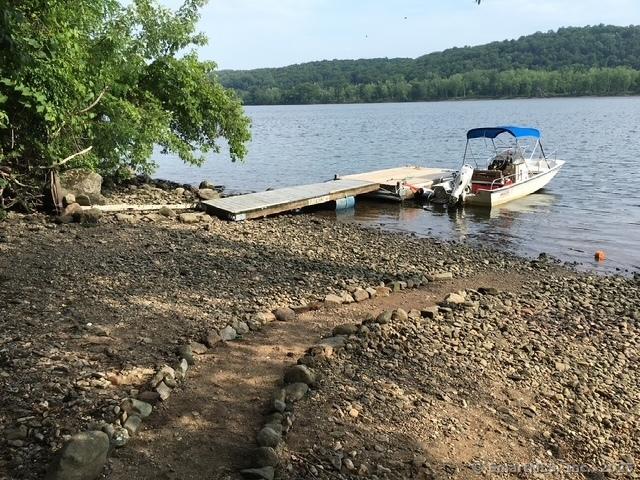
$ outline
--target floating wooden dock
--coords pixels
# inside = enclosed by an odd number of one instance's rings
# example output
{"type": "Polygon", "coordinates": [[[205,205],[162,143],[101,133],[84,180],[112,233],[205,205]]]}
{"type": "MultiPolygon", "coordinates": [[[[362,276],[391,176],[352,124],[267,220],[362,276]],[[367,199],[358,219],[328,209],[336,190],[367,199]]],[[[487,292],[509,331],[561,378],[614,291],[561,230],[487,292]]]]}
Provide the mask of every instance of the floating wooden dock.
{"type": "Polygon", "coordinates": [[[331,181],[279,189],[249,194],[210,200],[202,202],[203,207],[210,213],[230,220],[237,221],[262,217],[306,207],[325,203],[376,191],[380,189],[380,183],[355,179],[339,179],[331,181]]]}
{"type": "Polygon", "coordinates": [[[450,177],[453,170],[415,166],[406,166],[348,175],[337,175],[336,178],[346,180],[359,180],[369,182],[377,183],[381,185],[381,189],[375,192],[374,196],[387,199],[396,200],[401,200],[410,199],[421,194],[424,190],[429,189],[436,183],[441,182],[443,178],[450,177]]]}

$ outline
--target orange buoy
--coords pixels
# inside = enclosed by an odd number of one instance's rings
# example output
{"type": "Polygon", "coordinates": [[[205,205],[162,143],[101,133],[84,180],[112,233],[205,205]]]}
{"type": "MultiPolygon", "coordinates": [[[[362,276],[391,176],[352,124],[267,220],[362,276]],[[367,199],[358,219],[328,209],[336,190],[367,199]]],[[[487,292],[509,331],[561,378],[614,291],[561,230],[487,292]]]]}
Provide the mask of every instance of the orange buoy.
{"type": "Polygon", "coordinates": [[[600,250],[598,251],[596,251],[594,256],[595,260],[599,261],[603,261],[606,259],[606,255],[604,251],[600,250]]]}

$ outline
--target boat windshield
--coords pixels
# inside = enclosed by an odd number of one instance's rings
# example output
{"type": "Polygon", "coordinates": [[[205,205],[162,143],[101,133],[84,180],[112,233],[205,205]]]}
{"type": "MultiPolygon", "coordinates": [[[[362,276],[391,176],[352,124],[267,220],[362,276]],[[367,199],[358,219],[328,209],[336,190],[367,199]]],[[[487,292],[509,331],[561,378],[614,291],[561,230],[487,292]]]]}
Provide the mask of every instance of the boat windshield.
{"type": "Polygon", "coordinates": [[[538,158],[543,159],[545,156],[539,138],[531,137],[526,137],[516,138],[508,133],[499,134],[494,138],[479,136],[468,138],[463,163],[469,163],[473,161],[477,168],[498,168],[498,164],[514,163],[515,164],[538,158]]]}

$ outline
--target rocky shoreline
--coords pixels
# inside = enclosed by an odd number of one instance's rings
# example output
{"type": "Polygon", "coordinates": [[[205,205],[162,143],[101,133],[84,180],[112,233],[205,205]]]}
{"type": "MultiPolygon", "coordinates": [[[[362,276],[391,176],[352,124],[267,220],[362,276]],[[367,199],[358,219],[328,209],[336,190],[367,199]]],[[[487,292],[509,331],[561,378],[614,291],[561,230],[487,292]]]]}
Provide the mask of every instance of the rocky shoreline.
{"type": "Polygon", "coordinates": [[[527,474],[557,478],[627,478],[637,474],[636,463],[640,455],[639,369],[638,287],[621,278],[583,277],[540,279],[526,284],[518,294],[492,288],[452,292],[436,307],[415,311],[386,311],[357,323],[336,328],[332,334],[342,336],[343,347],[331,355],[314,355],[314,350],[298,361],[313,368],[315,390],[295,407],[296,425],[291,429],[283,455],[282,478],[478,478],[510,478],[527,474]]]}
{"type": "MultiPolygon", "coordinates": [[[[215,335],[245,335],[256,320],[280,307],[309,308],[317,302],[345,297],[344,291],[385,284],[392,289],[428,283],[433,276],[443,274],[462,279],[474,275],[537,279],[548,293],[527,302],[543,305],[548,315],[539,319],[561,327],[564,322],[575,325],[574,311],[580,311],[588,331],[602,336],[624,319],[634,341],[640,303],[637,281],[615,277],[592,277],[574,273],[544,259],[530,261],[487,249],[371,229],[303,215],[285,216],[243,223],[226,223],[198,212],[103,214],[75,223],[58,224],[41,215],[10,215],[0,226],[0,386],[3,392],[0,402],[0,478],[39,479],[52,454],[75,432],[118,420],[117,407],[129,397],[136,397],[158,369],[179,359],[179,346],[215,335]],[[583,305],[586,294],[591,301],[591,309],[583,305]],[[568,287],[575,282],[581,287],[576,291],[568,287]]],[[[165,203],[197,193],[137,186],[128,192],[113,193],[107,200],[165,203]]],[[[626,356],[617,343],[603,341],[595,348],[608,349],[604,358],[626,356]]],[[[637,395],[637,372],[630,370],[623,386],[637,395]]],[[[627,368],[636,367],[637,344],[631,342],[627,368]]],[[[618,364],[610,362],[599,367],[602,374],[617,372],[618,364]]],[[[544,350],[552,358],[563,364],[565,352],[544,350]]],[[[607,421],[618,428],[618,417],[607,414],[607,421]]],[[[551,338],[533,342],[532,352],[551,338]]],[[[563,337],[566,343],[577,331],[572,330],[563,337]]],[[[609,394],[615,398],[623,392],[616,390],[609,394]]],[[[511,310],[491,314],[506,316],[511,310]]]]}

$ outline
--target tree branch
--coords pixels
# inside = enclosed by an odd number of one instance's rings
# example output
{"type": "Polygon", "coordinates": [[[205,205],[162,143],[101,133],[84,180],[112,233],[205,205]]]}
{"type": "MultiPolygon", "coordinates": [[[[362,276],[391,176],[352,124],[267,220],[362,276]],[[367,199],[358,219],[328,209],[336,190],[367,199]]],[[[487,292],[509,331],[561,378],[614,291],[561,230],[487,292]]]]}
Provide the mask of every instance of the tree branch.
{"type": "Polygon", "coordinates": [[[77,112],[77,115],[83,114],[87,112],[98,104],[103,96],[107,91],[109,87],[105,87],[100,93],[96,99],[87,107],[77,112]]]}
{"type": "Polygon", "coordinates": [[[92,150],[93,146],[90,146],[86,148],[67,157],[59,162],[56,163],[48,167],[40,167],[43,168],[48,168],[46,169],[58,167],[79,156],[87,153],[92,150]]]}

